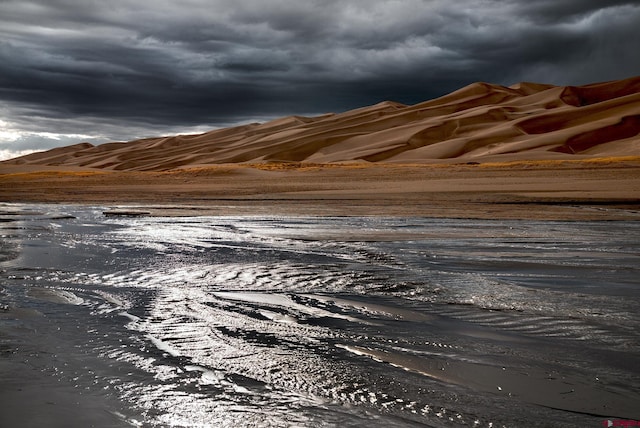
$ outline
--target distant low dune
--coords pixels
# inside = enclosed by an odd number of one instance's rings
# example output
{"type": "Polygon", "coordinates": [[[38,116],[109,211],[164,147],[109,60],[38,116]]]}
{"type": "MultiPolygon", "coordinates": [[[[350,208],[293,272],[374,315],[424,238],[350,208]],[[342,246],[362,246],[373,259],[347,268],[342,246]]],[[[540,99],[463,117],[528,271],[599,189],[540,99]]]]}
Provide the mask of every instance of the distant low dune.
{"type": "Polygon", "coordinates": [[[253,124],[211,131],[203,134],[150,138],[122,143],[111,143],[95,146],[85,143],[32,154],[3,162],[7,165],[76,167],[123,171],[160,171],[220,164],[243,163],[291,162],[319,164],[353,162],[417,164],[424,163],[508,162],[523,160],[561,160],[611,157],[640,156],[640,76],[628,79],[576,87],[561,87],[532,83],[522,83],[508,87],[484,83],[475,83],[440,98],[410,106],[392,102],[386,102],[338,114],[327,114],[315,117],[290,116],[261,124],[253,124]]]}

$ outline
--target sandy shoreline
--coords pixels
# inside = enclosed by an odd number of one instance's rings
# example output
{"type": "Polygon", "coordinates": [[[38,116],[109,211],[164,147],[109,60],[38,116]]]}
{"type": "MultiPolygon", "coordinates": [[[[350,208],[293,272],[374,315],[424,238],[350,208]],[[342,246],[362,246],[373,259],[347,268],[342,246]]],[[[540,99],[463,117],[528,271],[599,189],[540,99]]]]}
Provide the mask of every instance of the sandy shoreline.
{"type": "Polygon", "coordinates": [[[331,215],[425,216],[429,217],[574,220],[640,220],[640,159],[628,158],[620,160],[519,162],[504,164],[458,165],[319,165],[282,164],[254,166],[229,165],[165,172],[108,172],[84,169],[4,166],[0,169],[0,201],[96,204],[112,207],[137,207],[155,215],[331,215]]]}

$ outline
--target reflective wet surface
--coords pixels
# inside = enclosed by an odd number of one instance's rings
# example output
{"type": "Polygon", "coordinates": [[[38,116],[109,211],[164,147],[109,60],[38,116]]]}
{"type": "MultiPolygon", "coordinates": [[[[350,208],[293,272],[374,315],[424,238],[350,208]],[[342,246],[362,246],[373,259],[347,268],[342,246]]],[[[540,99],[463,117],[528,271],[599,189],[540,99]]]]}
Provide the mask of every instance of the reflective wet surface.
{"type": "Polygon", "coordinates": [[[185,217],[171,218],[104,216],[102,207],[0,204],[0,400],[3,404],[0,426],[122,426],[230,427],[247,426],[407,427],[412,426],[601,426],[604,419],[640,419],[640,314],[640,222],[555,222],[459,220],[408,218],[185,217]]]}

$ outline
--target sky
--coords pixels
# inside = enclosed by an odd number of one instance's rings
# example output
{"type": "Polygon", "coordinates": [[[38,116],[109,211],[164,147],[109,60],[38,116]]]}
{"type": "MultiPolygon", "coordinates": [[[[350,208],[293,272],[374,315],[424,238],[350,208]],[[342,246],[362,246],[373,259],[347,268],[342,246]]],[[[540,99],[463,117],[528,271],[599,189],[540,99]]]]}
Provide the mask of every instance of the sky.
{"type": "Polygon", "coordinates": [[[432,99],[477,81],[508,85],[525,81],[571,86],[640,75],[640,1],[592,0],[159,0],[0,0],[0,160],[34,151],[83,142],[126,141],[144,137],[204,132],[215,128],[265,121],[292,114],[313,116],[329,112],[340,112],[389,100],[410,104],[432,99]]]}

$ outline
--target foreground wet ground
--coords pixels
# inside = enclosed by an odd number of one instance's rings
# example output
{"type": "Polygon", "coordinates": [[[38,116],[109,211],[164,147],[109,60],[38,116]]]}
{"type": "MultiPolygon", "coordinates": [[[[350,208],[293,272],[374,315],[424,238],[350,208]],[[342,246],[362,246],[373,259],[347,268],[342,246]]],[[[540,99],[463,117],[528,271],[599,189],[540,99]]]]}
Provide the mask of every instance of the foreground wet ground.
{"type": "Polygon", "coordinates": [[[360,217],[197,217],[172,218],[105,216],[101,207],[8,204],[0,207],[0,392],[0,426],[213,426],[383,426],[600,426],[608,419],[638,420],[640,395],[640,316],[636,307],[640,296],[640,222],[542,222],[360,217]]]}

